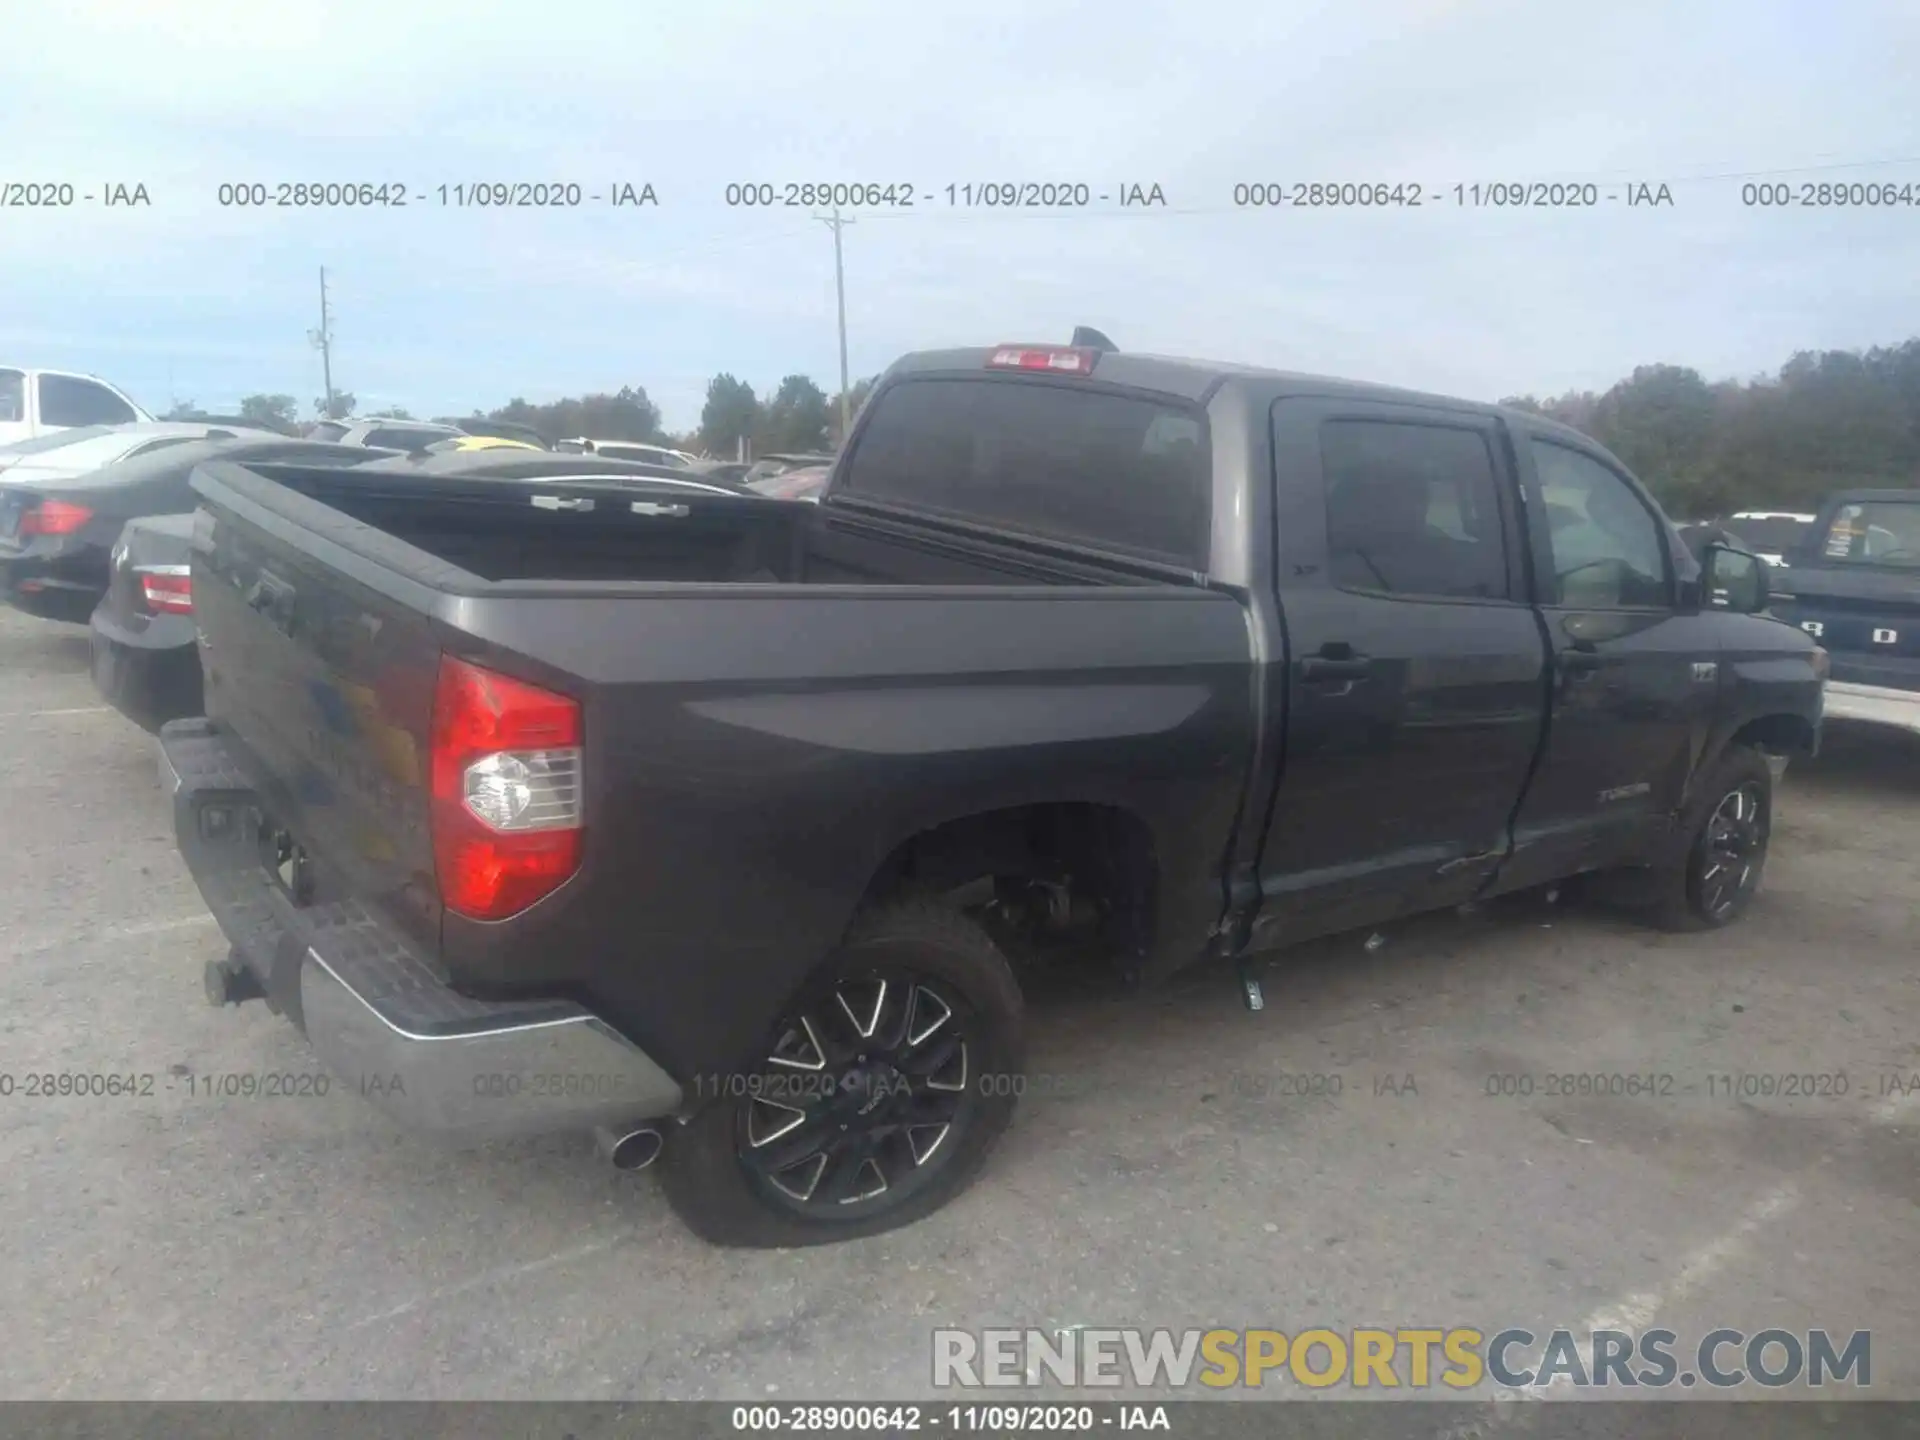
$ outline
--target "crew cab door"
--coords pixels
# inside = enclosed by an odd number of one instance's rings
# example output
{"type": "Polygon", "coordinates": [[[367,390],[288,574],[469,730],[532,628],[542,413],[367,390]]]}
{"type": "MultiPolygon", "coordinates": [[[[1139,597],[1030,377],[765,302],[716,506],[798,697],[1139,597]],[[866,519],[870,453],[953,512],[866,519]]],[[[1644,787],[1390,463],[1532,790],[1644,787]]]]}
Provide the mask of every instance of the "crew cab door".
{"type": "Polygon", "coordinates": [[[1509,889],[1632,858],[1680,801],[1710,721],[1720,681],[1716,616],[1681,610],[1670,530],[1646,492],[1603,452],[1555,432],[1550,435],[1515,426],[1512,436],[1526,503],[1536,598],[1554,660],[1546,747],[1515,822],[1515,855],[1500,877],[1499,889],[1509,889]]]}
{"type": "Polygon", "coordinates": [[[1525,594],[1516,484],[1497,422],[1475,411],[1315,397],[1282,399],[1272,409],[1277,531],[1276,587],[1289,650],[1284,700],[1270,720],[1282,750],[1281,775],[1259,864],[1262,900],[1251,941],[1258,948],[1459,902],[1479,889],[1507,850],[1509,821],[1537,750],[1544,718],[1544,644],[1525,594]]]}

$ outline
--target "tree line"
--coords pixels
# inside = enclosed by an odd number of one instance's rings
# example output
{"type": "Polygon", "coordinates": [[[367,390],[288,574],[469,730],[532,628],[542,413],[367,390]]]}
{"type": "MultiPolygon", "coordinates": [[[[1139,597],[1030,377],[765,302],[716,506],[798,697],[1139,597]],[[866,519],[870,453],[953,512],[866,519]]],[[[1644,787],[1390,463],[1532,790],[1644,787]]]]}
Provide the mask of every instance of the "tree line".
{"type": "MultiPolygon", "coordinates": [[[[661,413],[642,386],[624,386],[617,391],[535,404],[519,396],[492,410],[474,409],[469,415],[429,417],[440,423],[487,419],[524,424],[553,439],[578,437],[655,443],[719,458],[734,458],[744,441],[750,454],[830,452],[839,441],[840,400],[803,374],[786,375],[769,396],[759,396],[750,384],[728,373],[710,380],[698,427],[678,434],[664,428],[661,413]]],[[[290,434],[303,429],[299,404],[293,395],[263,393],[244,396],[234,418],[290,434]]],[[[352,392],[338,391],[313,401],[312,418],[421,418],[398,406],[360,414],[352,392]]],[[[215,418],[191,401],[176,402],[163,418],[181,420],[215,418]]],[[[848,393],[848,414],[858,413],[877,376],[853,383],[848,393]]]]}
{"type": "Polygon", "coordinates": [[[1531,396],[1508,398],[1503,404],[1549,416],[1592,436],[1628,464],[1676,519],[1712,519],[1745,509],[1815,510],[1823,496],[1846,487],[1906,488],[1920,485],[1920,337],[1895,346],[1796,353],[1777,373],[1744,381],[1707,381],[1695,369],[1661,364],[1642,366],[1603,393],[1575,392],[1539,401],[1531,396]]]}
{"type": "MultiPolygon", "coordinates": [[[[1746,380],[1707,381],[1696,369],[1666,364],[1645,365],[1603,392],[1574,392],[1547,398],[1513,396],[1500,403],[1554,418],[1591,436],[1626,461],[1676,519],[1714,519],[1742,509],[1814,509],[1823,496],[1838,488],[1920,485],[1920,337],[1892,347],[1799,352],[1775,373],[1746,380]]],[[[831,450],[839,435],[839,401],[805,375],[788,375],[765,397],[731,373],[711,380],[697,429],[676,435],[663,427],[659,410],[640,385],[537,405],[522,398],[461,418],[506,420],[526,424],[556,439],[575,436],[654,442],[730,459],[744,439],[754,453],[831,450]]],[[[276,428],[298,429],[298,405],[292,396],[258,394],[241,401],[240,417],[276,428]]],[[[324,398],[313,402],[316,417],[356,414],[353,394],[337,391],[330,407],[324,398]]],[[[856,413],[875,381],[869,377],[850,388],[849,410],[856,413]]],[[[176,407],[171,419],[199,414],[190,402],[176,407]]],[[[403,409],[377,413],[412,419],[403,409]]]]}

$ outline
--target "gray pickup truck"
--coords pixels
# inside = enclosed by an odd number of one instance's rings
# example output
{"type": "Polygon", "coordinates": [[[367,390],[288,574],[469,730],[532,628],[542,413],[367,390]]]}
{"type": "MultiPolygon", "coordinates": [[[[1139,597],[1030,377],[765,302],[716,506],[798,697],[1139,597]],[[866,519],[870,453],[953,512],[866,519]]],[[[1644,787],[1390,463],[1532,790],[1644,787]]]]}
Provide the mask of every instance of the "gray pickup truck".
{"type": "Polygon", "coordinates": [[[666,1194],[690,1225],[717,1242],[794,1245],[878,1232],[928,1214],[976,1175],[1024,1089],[1021,961],[1071,949],[1146,981],[1207,959],[1239,963],[1250,1004],[1260,991],[1247,959],[1307,938],[1598,871],[1665,925],[1704,929],[1733,921],[1759,886],[1772,816],[1770,753],[1817,747],[1824,653],[1805,633],[1766,617],[1765,565],[1718,545],[1698,564],[1636,479],[1588,438],[1539,418],[1458,400],[1277,372],[1076,347],[1014,345],[913,354],[891,367],[864,408],[819,504],[672,490],[644,479],[548,476],[533,484],[292,466],[205,464],[191,569],[208,713],[161,731],[180,846],[233,951],[206,976],[216,1003],[266,999],[352,1087],[420,1127],[476,1136],[591,1127],[623,1167],[663,1158],[666,1194]]]}

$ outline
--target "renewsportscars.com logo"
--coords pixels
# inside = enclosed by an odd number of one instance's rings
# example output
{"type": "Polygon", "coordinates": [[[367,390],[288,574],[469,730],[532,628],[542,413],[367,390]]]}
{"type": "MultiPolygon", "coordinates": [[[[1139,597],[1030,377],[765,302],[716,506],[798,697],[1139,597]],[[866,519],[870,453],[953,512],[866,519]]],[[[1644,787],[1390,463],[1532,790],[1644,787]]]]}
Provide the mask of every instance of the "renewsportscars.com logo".
{"type": "Polygon", "coordinates": [[[1437,1385],[1464,1392],[1487,1382],[1513,1390],[1685,1388],[1703,1384],[1713,1388],[1851,1385],[1866,1389],[1871,1384],[1871,1331],[1853,1331],[1839,1344],[1829,1331],[1715,1329],[1687,1348],[1673,1330],[1554,1330],[1543,1336],[1517,1327],[1488,1334],[1474,1328],[1310,1328],[1291,1334],[1269,1329],[1154,1330],[1077,1328],[1055,1331],[1032,1329],[934,1330],[932,1382],[936,1388],[1159,1387],[1259,1388],[1271,1384],[1320,1389],[1426,1389],[1437,1385]]]}

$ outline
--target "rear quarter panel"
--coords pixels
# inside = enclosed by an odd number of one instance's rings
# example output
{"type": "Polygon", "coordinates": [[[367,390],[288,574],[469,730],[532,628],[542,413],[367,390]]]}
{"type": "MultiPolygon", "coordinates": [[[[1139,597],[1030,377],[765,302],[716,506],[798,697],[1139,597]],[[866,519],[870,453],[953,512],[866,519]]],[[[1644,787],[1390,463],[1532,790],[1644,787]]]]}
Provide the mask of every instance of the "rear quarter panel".
{"type": "Polygon", "coordinates": [[[1253,701],[1245,613],[1231,597],[1196,590],[900,589],[795,592],[751,587],[683,587],[648,598],[450,600],[443,616],[477,659],[540,679],[530,659],[583,700],[587,747],[587,837],[582,872],[527,915],[499,927],[446,919],[447,962],[472,985],[566,990],[606,1013],[680,1076],[740,1059],[799,980],[835,947],[881,864],[908,837],[944,822],[1008,806],[1051,801],[1107,803],[1132,811],[1151,828],[1160,876],[1159,943],[1200,949],[1221,908],[1221,859],[1240,804],[1251,742],[1253,701]]]}

